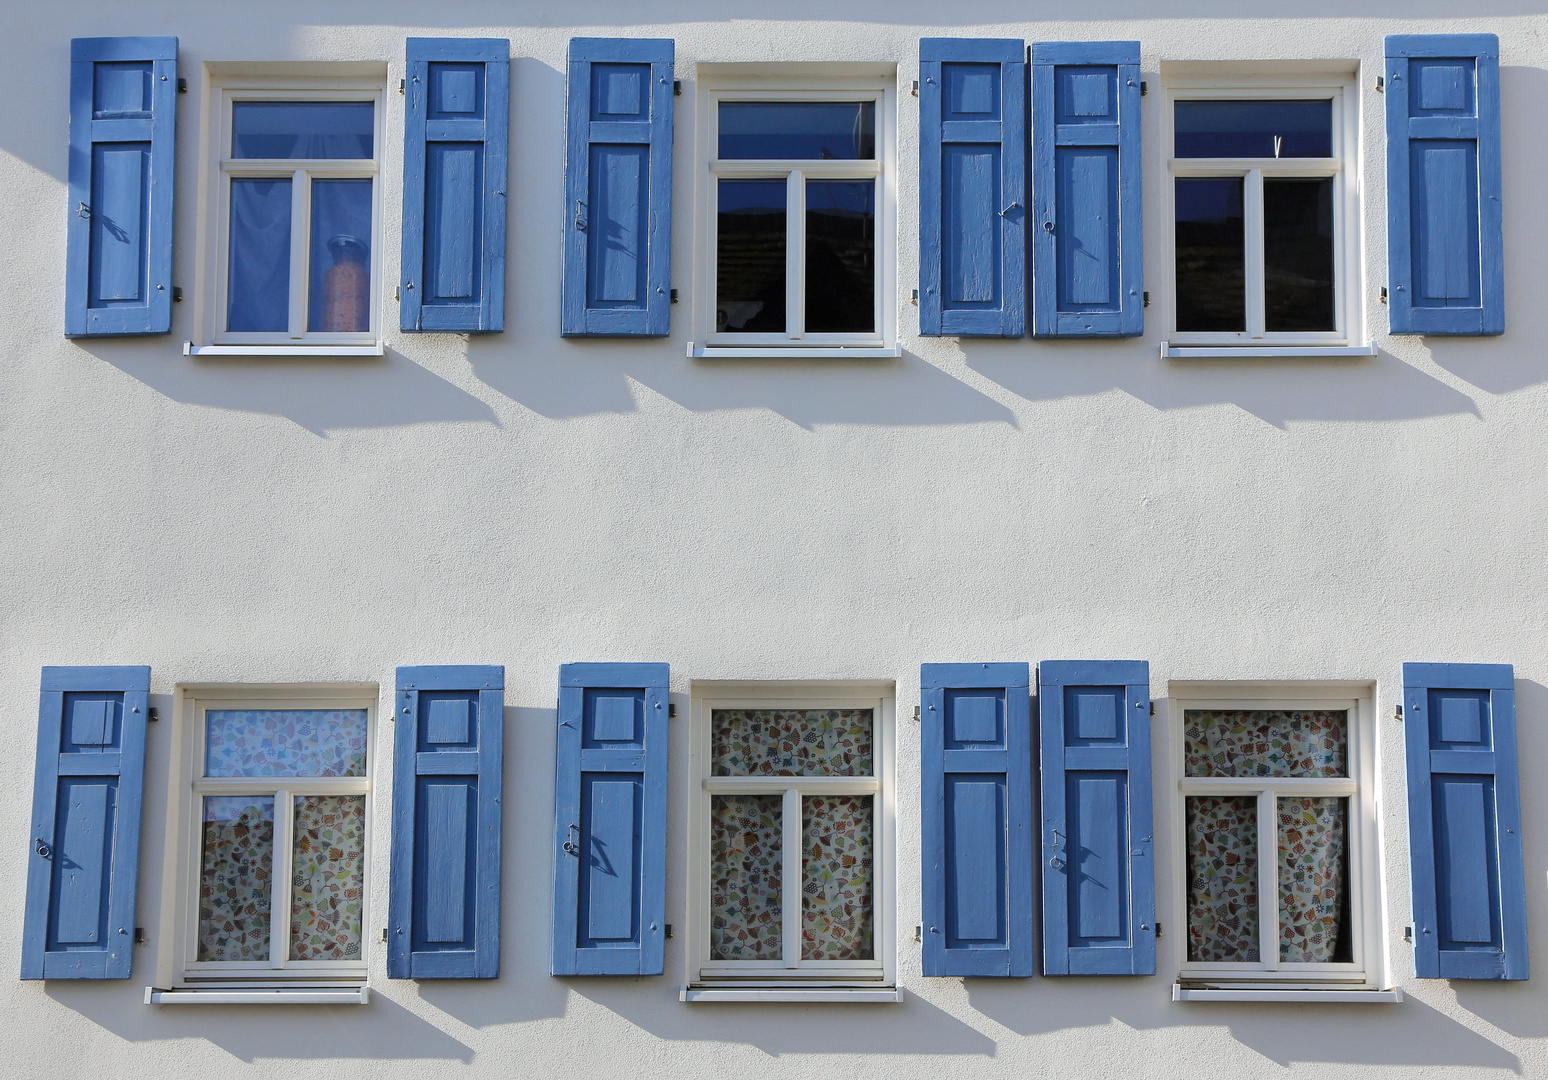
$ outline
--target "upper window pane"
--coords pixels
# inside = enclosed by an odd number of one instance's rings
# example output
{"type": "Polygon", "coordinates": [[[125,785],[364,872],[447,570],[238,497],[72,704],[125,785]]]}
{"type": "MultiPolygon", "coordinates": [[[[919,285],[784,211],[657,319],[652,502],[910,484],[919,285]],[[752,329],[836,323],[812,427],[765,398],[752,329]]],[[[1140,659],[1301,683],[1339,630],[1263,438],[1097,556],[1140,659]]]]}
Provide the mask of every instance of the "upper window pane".
{"type": "Polygon", "coordinates": [[[870,101],[854,102],[763,101],[755,102],[722,102],[719,106],[719,159],[787,159],[850,160],[875,158],[875,103],[870,101]]]}
{"type": "Polygon", "coordinates": [[[366,709],[338,710],[300,709],[270,710],[210,710],[206,714],[206,775],[212,777],[256,776],[365,776],[367,713],[366,709]]]}
{"type": "Polygon", "coordinates": [[[872,727],[873,709],[716,709],[712,711],[712,759],[714,775],[795,776],[844,776],[871,775],[873,771],[872,727]]]}
{"type": "Polygon", "coordinates": [[[367,101],[331,101],[315,102],[293,101],[239,101],[232,104],[232,157],[274,159],[370,159],[374,152],[374,103],[367,101]]]}
{"type": "Polygon", "coordinates": [[[1348,777],[1348,715],[1346,710],[1185,710],[1186,775],[1196,777],[1348,777]]]}
{"type": "Polygon", "coordinates": [[[1179,158],[1321,158],[1332,157],[1331,99],[1305,100],[1200,100],[1180,101],[1175,104],[1175,156],[1179,158]]]}

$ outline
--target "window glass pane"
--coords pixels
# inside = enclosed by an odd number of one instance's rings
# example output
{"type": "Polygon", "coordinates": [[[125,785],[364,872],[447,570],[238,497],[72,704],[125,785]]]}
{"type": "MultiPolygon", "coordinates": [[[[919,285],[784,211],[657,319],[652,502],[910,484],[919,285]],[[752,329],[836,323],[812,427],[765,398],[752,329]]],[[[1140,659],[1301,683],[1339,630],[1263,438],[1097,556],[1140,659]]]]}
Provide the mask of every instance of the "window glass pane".
{"type": "Polygon", "coordinates": [[[872,709],[786,709],[764,710],[716,709],[712,711],[712,765],[714,775],[797,776],[868,776],[873,772],[872,709]]]}
{"type": "Polygon", "coordinates": [[[873,958],[873,798],[868,795],[809,796],[803,799],[802,960],[868,960],[873,958]]]}
{"type": "Polygon", "coordinates": [[[269,939],[274,831],[274,799],[269,796],[205,797],[203,808],[198,946],[198,961],[270,961],[269,939]]]}
{"type": "Polygon", "coordinates": [[[721,102],[719,106],[719,159],[768,159],[867,160],[875,158],[875,102],[762,101],[758,102],[721,102]]]}
{"type": "Polygon", "coordinates": [[[1295,777],[1342,777],[1348,775],[1348,718],[1346,710],[1191,710],[1185,710],[1186,776],[1295,777]]]}
{"type": "Polygon", "coordinates": [[[1184,331],[1245,332],[1245,245],[1241,178],[1177,178],[1175,238],[1177,330],[1184,331]]]}
{"type": "Polygon", "coordinates": [[[1307,100],[1201,100],[1176,102],[1174,116],[1175,156],[1181,158],[1214,157],[1238,157],[1279,158],[1332,156],[1331,99],[1307,100]]]}
{"type": "Polygon", "coordinates": [[[1335,797],[1284,797],[1277,799],[1278,827],[1277,853],[1279,902],[1279,960],[1290,963],[1351,962],[1353,955],[1349,929],[1350,915],[1348,853],[1348,799],[1335,797]]]}
{"type": "Polygon", "coordinates": [[[782,960],[782,796],[778,794],[754,795],[717,795],[711,797],[711,958],[719,960],[782,960]]]}
{"type": "Polygon", "coordinates": [[[294,797],[289,960],[361,960],[365,816],[365,796],[320,795],[294,797]]]}
{"type": "Polygon", "coordinates": [[[784,333],[786,329],[786,231],[787,184],[781,180],[721,180],[718,187],[716,332],[784,333]]]}
{"type": "Polygon", "coordinates": [[[206,775],[212,777],[235,776],[365,776],[367,710],[328,710],[306,709],[276,710],[211,710],[206,713],[206,775]]]}
{"type": "Polygon", "coordinates": [[[239,101],[232,104],[232,157],[237,159],[256,158],[285,159],[370,159],[373,155],[374,133],[374,102],[239,101]]]}
{"type": "Polygon", "coordinates": [[[288,332],[289,310],[292,181],[288,178],[233,178],[230,183],[230,225],[227,330],[231,332],[288,332]]]}
{"type": "Polygon", "coordinates": [[[1255,962],[1259,961],[1258,833],[1255,796],[1209,796],[1186,798],[1186,824],[1188,900],[1188,960],[1198,962],[1255,962]]]}
{"type": "Polygon", "coordinates": [[[367,332],[370,328],[370,288],[372,183],[370,179],[319,179],[312,182],[309,310],[308,329],[323,332],[367,332]]]}
{"type": "Polygon", "coordinates": [[[866,181],[809,180],[806,185],[806,331],[811,333],[874,332],[875,232],[875,182],[866,181]]]}
{"type": "Polygon", "coordinates": [[[1264,179],[1264,225],[1266,329],[1270,331],[1335,331],[1334,299],[1333,180],[1329,178],[1264,179]]]}

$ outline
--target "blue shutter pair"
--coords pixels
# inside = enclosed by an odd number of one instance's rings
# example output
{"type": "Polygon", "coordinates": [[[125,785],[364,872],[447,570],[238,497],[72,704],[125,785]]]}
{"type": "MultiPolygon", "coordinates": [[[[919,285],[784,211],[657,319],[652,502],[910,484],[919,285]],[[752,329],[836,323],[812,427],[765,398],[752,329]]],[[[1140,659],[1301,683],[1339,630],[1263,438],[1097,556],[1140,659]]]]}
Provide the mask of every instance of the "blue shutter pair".
{"type": "Polygon", "coordinates": [[[1044,975],[1155,974],[1154,877],[1150,767],[1148,664],[1141,662],[1044,662],[1038,668],[1041,826],[1033,824],[1030,666],[1024,663],[926,664],[922,666],[923,973],[928,976],[1031,976],[1035,968],[1034,861],[1041,858],[1042,967],[1044,975]]]}
{"type": "Polygon", "coordinates": [[[1031,229],[1032,331],[1036,337],[1134,336],[1143,332],[1139,43],[1036,43],[1031,49],[1031,149],[1033,196],[1029,212],[1026,193],[1027,119],[1026,49],[1019,39],[926,39],[921,39],[920,148],[921,248],[920,333],[930,335],[1020,337],[1027,329],[1028,233],[1031,229]]]}

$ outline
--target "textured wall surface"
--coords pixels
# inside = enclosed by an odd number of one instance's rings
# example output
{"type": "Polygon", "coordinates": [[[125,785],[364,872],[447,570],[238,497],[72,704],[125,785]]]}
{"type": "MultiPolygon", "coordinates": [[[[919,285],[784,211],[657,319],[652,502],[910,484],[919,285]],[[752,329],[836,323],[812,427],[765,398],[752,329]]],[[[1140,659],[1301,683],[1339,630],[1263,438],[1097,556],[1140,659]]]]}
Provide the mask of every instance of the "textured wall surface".
{"type": "MultiPolygon", "coordinates": [[[[1548,44],[1541,0],[1477,0],[1464,20],[1439,0],[1087,1],[1059,22],[1060,5],[1022,0],[801,2],[521,2],[212,5],[144,1],[13,5],[0,38],[0,237],[0,727],[10,748],[0,767],[0,1045],[11,1077],[409,1076],[1152,1077],[1548,1076],[1548,451],[1547,250],[1548,44]],[[505,663],[507,712],[503,964],[498,982],[388,983],[383,947],[372,941],[368,1008],[149,1008],[140,1002],[165,953],[163,880],[171,722],[151,727],[138,921],[148,930],[128,983],[17,982],[40,664],[148,664],[165,714],[176,682],[376,681],[389,693],[398,663],[505,663]],[[1335,58],[1361,62],[1364,297],[1379,356],[1360,360],[1162,361],[1155,306],[1143,340],[1065,342],[921,340],[907,292],[917,283],[917,40],[926,34],[1143,42],[1147,289],[1164,289],[1159,63],[1176,59],[1335,58]],[[900,971],[906,1002],[895,1006],[681,1005],[681,933],[659,978],[553,980],[546,975],[557,665],[580,660],[667,660],[680,705],[693,678],[897,680],[900,971]],[[1533,982],[1416,983],[1402,933],[1409,911],[1401,725],[1380,720],[1386,947],[1401,1006],[1172,1004],[1182,920],[1173,900],[1167,684],[1178,679],[1374,679],[1380,716],[1391,717],[1402,661],[1490,661],[1516,664],[1533,982]],[[382,360],[198,360],[180,355],[204,286],[195,277],[204,61],[385,60],[395,87],[408,34],[509,36],[513,60],[507,332],[483,338],[388,332],[382,360]],[[910,722],[921,662],[1047,658],[1148,658],[1154,682],[1160,975],[1137,979],[922,980],[910,936],[919,911],[918,729],[910,722]],[[703,362],[684,358],[693,306],[695,71],[700,61],[895,61],[899,93],[898,317],[904,354],[898,361],[703,362]],[[1448,340],[1385,336],[1382,98],[1371,90],[1387,32],[1496,32],[1501,37],[1507,327],[1504,337],[1448,340]],[[667,340],[562,340],[557,333],[565,47],[572,35],[675,37],[678,98],[673,335],[667,340]],[[188,293],[168,338],[68,341],[62,335],[69,37],[175,33],[181,41],[176,279],[188,293]]],[[[667,921],[684,923],[686,722],[674,729],[667,921]]],[[[403,98],[387,94],[384,205],[399,205],[403,98]]],[[[385,920],[387,850],[376,837],[367,940],[385,920]]],[[[377,732],[377,832],[389,807],[390,730],[377,732]]],[[[382,276],[395,281],[399,237],[388,210],[382,276]]]]}

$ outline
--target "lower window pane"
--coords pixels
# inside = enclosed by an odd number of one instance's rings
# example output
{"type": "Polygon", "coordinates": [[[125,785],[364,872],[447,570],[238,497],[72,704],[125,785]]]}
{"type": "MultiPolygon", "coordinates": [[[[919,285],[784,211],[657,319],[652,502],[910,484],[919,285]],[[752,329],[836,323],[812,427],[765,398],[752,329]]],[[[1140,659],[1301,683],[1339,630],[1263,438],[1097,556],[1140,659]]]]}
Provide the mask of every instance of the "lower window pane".
{"type": "Polygon", "coordinates": [[[1264,179],[1264,236],[1266,324],[1267,331],[1335,331],[1334,311],[1333,178],[1299,179],[1264,179]]]}
{"type": "Polygon", "coordinates": [[[289,332],[289,312],[292,179],[234,178],[230,182],[230,230],[229,243],[227,332],[289,332]]]}
{"type": "Polygon", "coordinates": [[[778,794],[754,795],[718,795],[711,798],[711,958],[717,960],[782,960],[782,796],[778,794]]]}
{"type": "Polygon", "coordinates": [[[1243,179],[1239,178],[1192,178],[1175,180],[1175,216],[1176,315],[1178,331],[1211,332],[1243,332],[1246,328],[1245,299],[1245,242],[1243,208],[1243,179]]]}
{"type": "Polygon", "coordinates": [[[875,331],[875,182],[869,181],[810,180],[806,186],[806,333],[867,333],[875,331]]]}
{"type": "Polygon", "coordinates": [[[274,835],[274,799],[269,796],[229,796],[204,798],[198,943],[198,961],[270,961],[270,908],[274,835]]]}
{"type": "Polygon", "coordinates": [[[312,191],[308,329],[317,332],[367,332],[370,328],[370,284],[372,181],[368,179],[313,180],[312,191]]]}
{"type": "Polygon", "coordinates": [[[1279,961],[1286,963],[1350,962],[1353,958],[1349,929],[1348,799],[1337,797],[1284,797],[1277,799],[1278,827],[1279,961]]]}
{"type": "Polygon", "coordinates": [[[365,815],[365,796],[296,796],[294,804],[289,960],[357,960],[361,958],[365,815]]]}
{"type": "Polygon", "coordinates": [[[762,179],[757,180],[719,180],[718,192],[717,245],[716,332],[786,333],[786,233],[787,181],[762,179]]]}
{"type": "Polygon", "coordinates": [[[873,958],[873,798],[866,795],[835,795],[803,798],[803,865],[802,960],[868,960],[873,958]]]}
{"type": "Polygon", "coordinates": [[[1253,796],[1203,796],[1186,798],[1186,831],[1188,887],[1188,960],[1198,962],[1258,962],[1260,958],[1257,799],[1253,796]]]}

